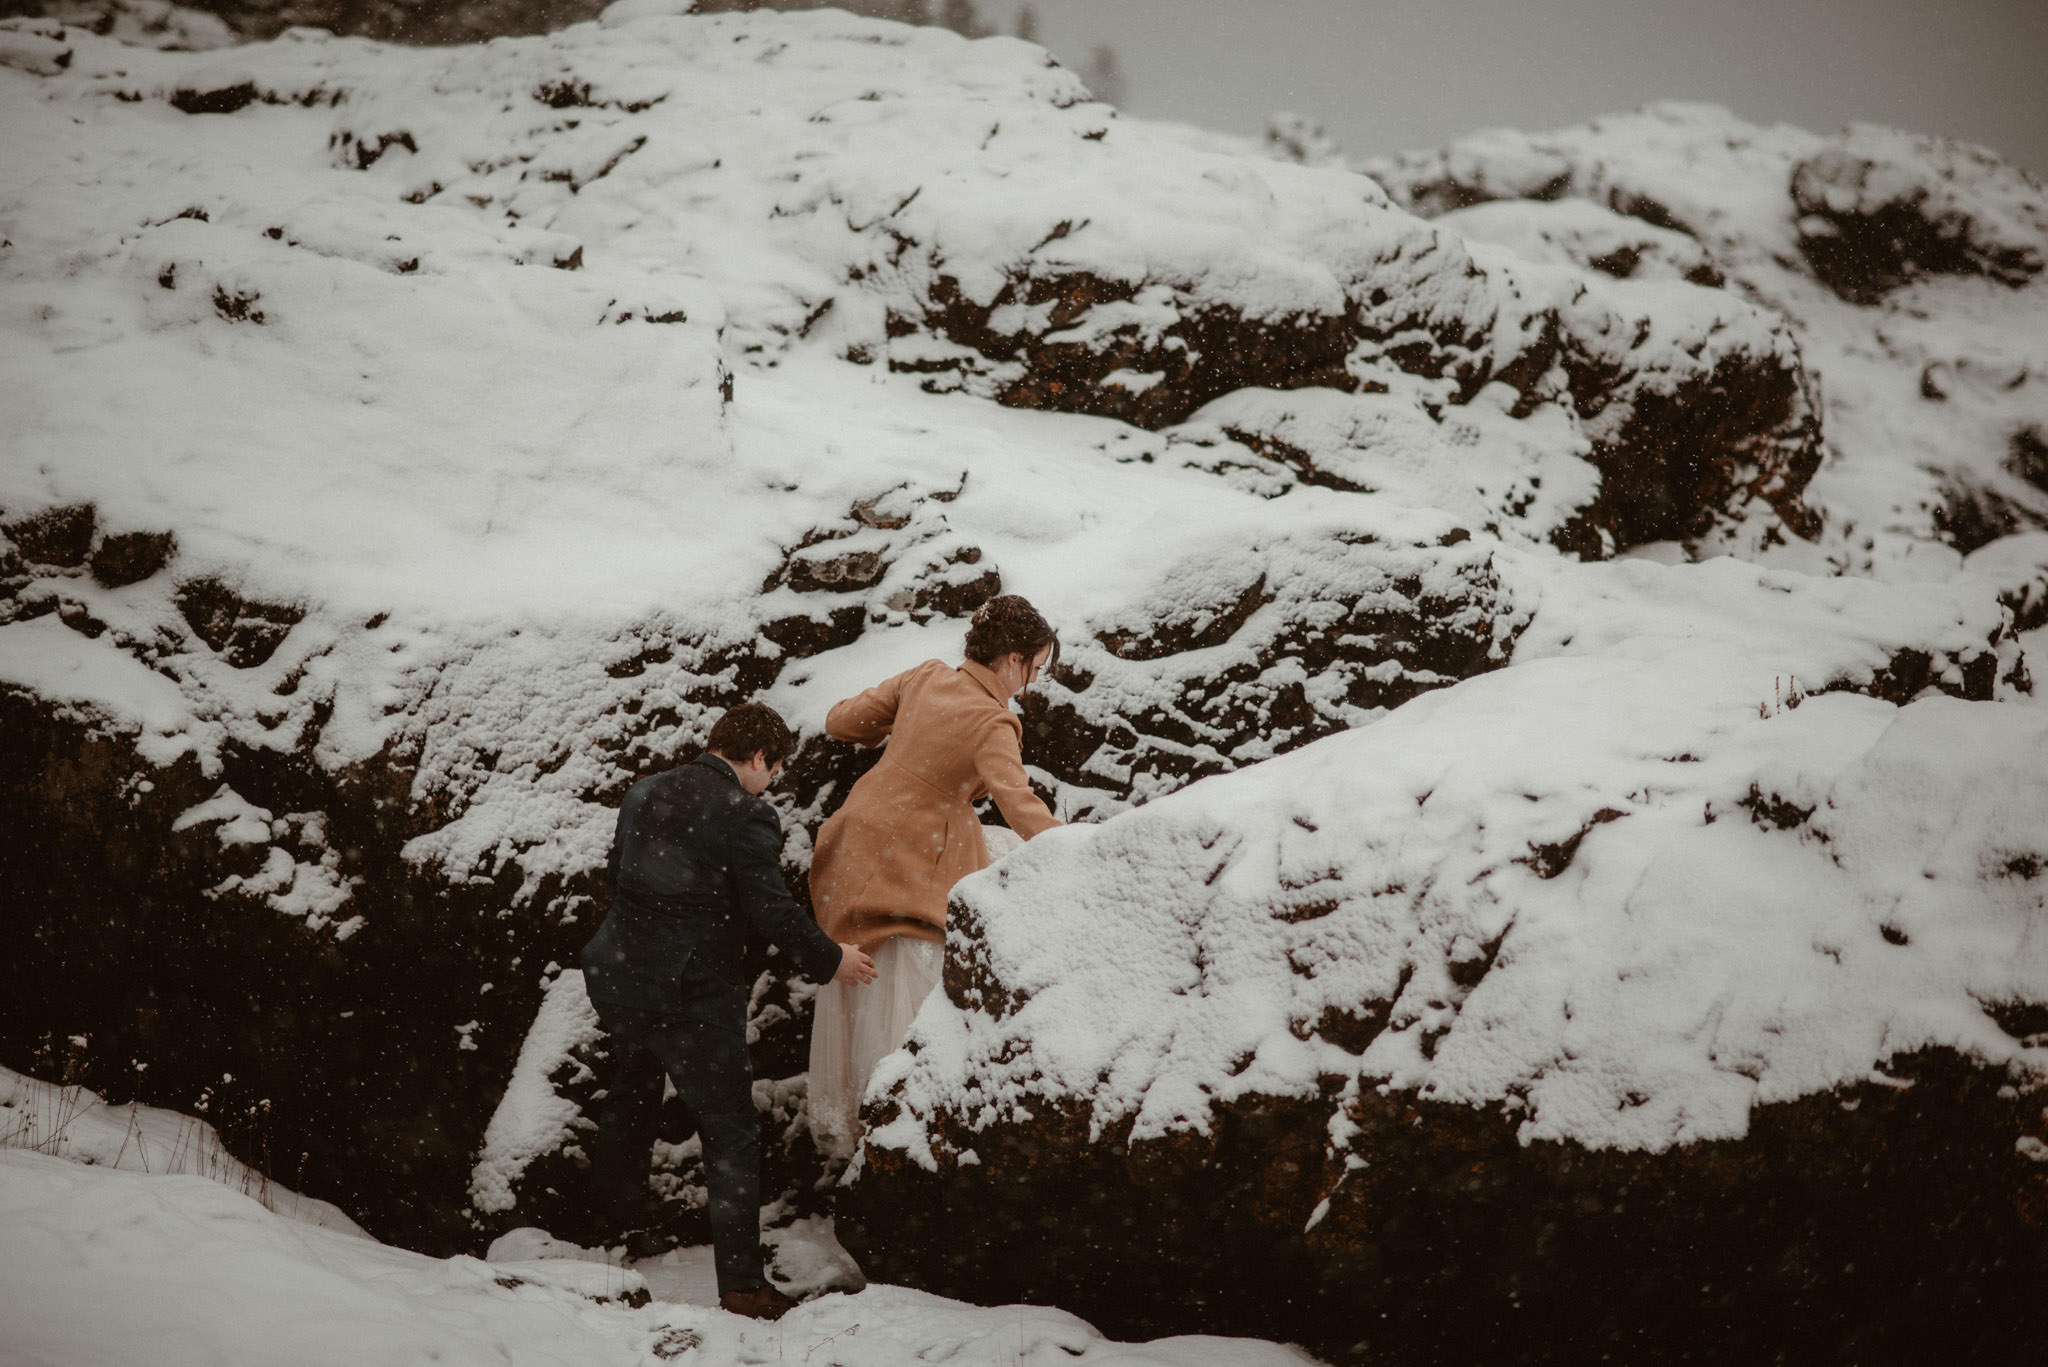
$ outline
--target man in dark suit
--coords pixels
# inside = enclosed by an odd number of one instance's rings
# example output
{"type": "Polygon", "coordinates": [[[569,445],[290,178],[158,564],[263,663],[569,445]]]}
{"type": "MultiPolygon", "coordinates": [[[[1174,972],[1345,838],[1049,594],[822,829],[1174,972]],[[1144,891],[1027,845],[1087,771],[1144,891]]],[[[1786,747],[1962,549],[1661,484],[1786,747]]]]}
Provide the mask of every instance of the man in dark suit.
{"type": "Polygon", "coordinates": [[[611,863],[615,901],[581,958],[590,998],[613,1041],[619,1064],[601,1110],[592,1171],[599,1200],[616,1227],[632,1222],[646,1195],[647,1167],[666,1075],[695,1119],[702,1142],[721,1306],[755,1318],[776,1319],[794,1303],[765,1280],[759,1245],[759,1133],[746,1035],[749,989],[742,970],[743,939],[749,924],[788,955],[801,977],[860,985],[874,980],[873,960],[856,946],[834,944],[789,895],[780,870],[781,829],[774,809],[760,797],[794,746],[794,738],[778,713],[757,702],[729,710],[711,730],[706,755],[632,785],[621,805],[611,863]]]}

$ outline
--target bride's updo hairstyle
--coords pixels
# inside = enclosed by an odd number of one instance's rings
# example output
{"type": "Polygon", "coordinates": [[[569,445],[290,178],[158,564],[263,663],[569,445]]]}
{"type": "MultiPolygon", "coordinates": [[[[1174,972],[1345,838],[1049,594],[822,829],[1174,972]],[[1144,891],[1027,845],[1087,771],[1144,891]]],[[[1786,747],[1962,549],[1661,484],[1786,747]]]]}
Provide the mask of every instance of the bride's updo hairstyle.
{"type": "Polygon", "coordinates": [[[1042,647],[1052,647],[1046,666],[1048,671],[1059,658],[1059,642],[1053,628],[1023,596],[1005,593],[992,598],[974,612],[966,639],[965,652],[970,660],[991,668],[999,658],[1011,653],[1021,654],[1028,662],[1042,647]]]}

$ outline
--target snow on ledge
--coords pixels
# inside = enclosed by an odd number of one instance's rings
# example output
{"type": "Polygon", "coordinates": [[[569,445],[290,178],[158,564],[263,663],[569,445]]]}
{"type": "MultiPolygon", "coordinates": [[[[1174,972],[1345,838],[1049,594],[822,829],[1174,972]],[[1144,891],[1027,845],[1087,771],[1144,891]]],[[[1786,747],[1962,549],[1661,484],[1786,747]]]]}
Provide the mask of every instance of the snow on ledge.
{"type": "Polygon", "coordinates": [[[519,1180],[536,1157],[559,1150],[579,1138],[579,1113],[575,1104],[561,1096],[550,1082],[549,1072],[576,1049],[602,1038],[602,1028],[587,995],[581,971],[563,971],[549,985],[533,1025],[525,1039],[504,1094],[485,1131],[483,1147],[472,1173],[470,1188],[473,1208],[490,1215],[514,1209],[519,1180]]]}

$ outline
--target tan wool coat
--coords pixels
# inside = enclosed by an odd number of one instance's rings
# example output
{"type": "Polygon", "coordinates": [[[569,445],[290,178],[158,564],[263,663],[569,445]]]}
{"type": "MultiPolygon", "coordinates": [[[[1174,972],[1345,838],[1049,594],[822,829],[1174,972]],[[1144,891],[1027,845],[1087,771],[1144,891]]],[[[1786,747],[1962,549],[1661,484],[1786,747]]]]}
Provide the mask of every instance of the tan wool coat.
{"type": "Polygon", "coordinates": [[[810,872],[813,910],[830,938],[871,951],[894,934],[942,941],[948,895],[954,883],[990,862],[972,802],[991,795],[1011,828],[1026,840],[1059,823],[1029,787],[1021,762],[1021,721],[1009,710],[992,670],[971,660],[957,667],[932,659],[832,707],[826,721],[828,735],[870,746],[888,742],[881,760],[855,784],[846,802],[819,831],[810,872]]]}

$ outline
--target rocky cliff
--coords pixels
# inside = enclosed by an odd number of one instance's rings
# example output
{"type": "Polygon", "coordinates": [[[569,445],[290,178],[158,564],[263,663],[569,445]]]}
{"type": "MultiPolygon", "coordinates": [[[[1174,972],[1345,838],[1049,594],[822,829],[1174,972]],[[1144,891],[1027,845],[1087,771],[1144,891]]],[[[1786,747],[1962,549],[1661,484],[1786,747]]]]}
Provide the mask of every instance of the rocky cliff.
{"type": "MultiPolygon", "coordinates": [[[[573,1232],[598,1041],[567,965],[601,913],[612,804],[634,778],[691,755],[724,705],[761,695],[803,734],[780,795],[796,889],[813,832],[866,761],[820,734],[831,701],[960,642],[964,614],[997,590],[1027,593],[1063,630],[1062,668],[1023,704],[1033,776],[1075,825],[958,890],[946,982],[868,1099],[873,1139],[840,1193],[841,1230],[878,1275],[979,1297],[1042,1296],[1122,1328],[1231,1327],[1359,1351],[1677,1353],[1699,1333],[1806,1334],[1820,1347],[2020,1330],[1993,1312],[2038,1258],[2043,1200],[2042,715],[2031,699],[2048,608],[2043,192],[1987,154],[1868,128],[1830,139],[1674,106],[1548,135],[1505,134],[1364,168],[1290,165],[1224,140],[1120,117],[1034,46],[816,13],[693,16],[631,0],[561,34],[426,51],[307,33],[208,52],[165,52],[42,19],[0,23],[0,108],[22,154],[0,173],[0,343],[13,384],[0,463],[0,874],[16,968],[0,1008],[0,1061],[211,1115],[232,1147],[389,1238],[446,1250],[534,1220],[573,1232]]],[[[795,1209],[824,1201],[800,1123],[808,998],[761,959],[752,1029],[773,1173],[795,1209]]],[[[697,1202],[686,1126],[672,1131],[660,1189],[680,1212],[697,1202]]]]}

